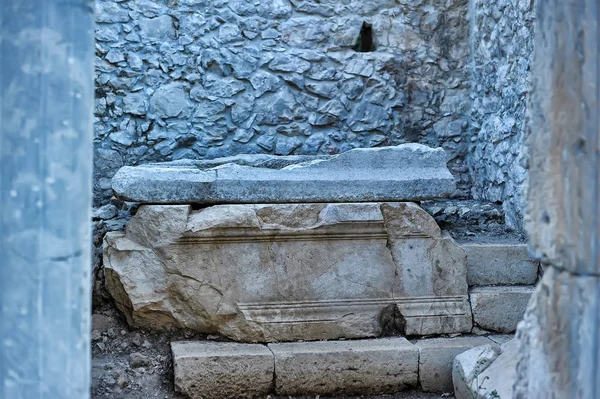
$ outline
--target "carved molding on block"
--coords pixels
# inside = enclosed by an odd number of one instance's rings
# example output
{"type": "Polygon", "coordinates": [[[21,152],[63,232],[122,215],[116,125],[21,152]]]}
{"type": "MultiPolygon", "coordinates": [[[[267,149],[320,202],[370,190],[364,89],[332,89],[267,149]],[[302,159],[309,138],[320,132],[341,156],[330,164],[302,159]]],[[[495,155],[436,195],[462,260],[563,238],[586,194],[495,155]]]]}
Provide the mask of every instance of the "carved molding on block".
{"type": "Polygon", "coordinates": [[[364,203],[345,204],[220,205],[193,212],[188,206],[144,205],[127,225],[127,233],[109,233],[105,240],[105,271],[107,286],[131,325],[156,329],[189,328],[208,333],[219,333],[239,341],[261,342],[372,337],[381,335],[391,323],[399,334],[416,335],[469,332],[472,324],[467,293],[465,253],[449,236],[442,234],[432,218],[414,203],[364,203]]]}

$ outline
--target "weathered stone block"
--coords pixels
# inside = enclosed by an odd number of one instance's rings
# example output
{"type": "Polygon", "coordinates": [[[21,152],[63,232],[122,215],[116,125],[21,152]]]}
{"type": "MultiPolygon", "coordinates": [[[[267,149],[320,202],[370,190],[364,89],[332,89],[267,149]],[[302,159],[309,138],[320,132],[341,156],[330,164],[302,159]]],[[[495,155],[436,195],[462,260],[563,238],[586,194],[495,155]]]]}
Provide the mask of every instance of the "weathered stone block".
{"type": "MultiPolygon", "coordinates": [[[[405,144],[400,146],[365,149],[355,149],[332,157],[297,157],[249,156],[226,158],[207,162],[199,161],[181,161],[121,168],[113,178],[113,190],[120,199],[144,203],[176,204],[197,203],[208,204],[233,203],[345,202],[417,200],[447,196],[455,190],[454,179],[446,167],[446,155],[443,149],[434,149],[418,144],[405,144]]],[[[170,105],[164,111],[168,113],[181,112],[182,107],[170,105]]]]}
{"type": "Polygon", "coordinates": [[[455,357],[460,354],[471,348],[492,343],[485,337],[472,336],[470,337],[444,338],[423,339],[414,344],[419,350],[419,380],[421,388],[424,392],[453,392],[452,373],[452,365],[455,357]]]}
{"type": "Polygon", "coordinates": [[[531,285],[535,284],[538,274],[538,262],[531,259],[527,247],[526,243],[491,243],[465,242],[460,244],[467,254],[468,285],[473,286],[500,285],[531,285]]]}
{"type": "Polygon", "coordinates": [[[493,287],[475,288],[470,291],[470,298],[474,322],[482,328],[489,330],[505,333],[510,333],[515,331],[518,323],[523,317],[530,297],[534,287],[525,286],[519,287],[499,286],[501,287],[493,287]]]}
{"type": "Polygon", "coordinates": [[[454,394],[457,399],[500,399],[513,397],[513,386],[516,376],[516,365],[518,357],[518,342],[514,338],[501,346],[493,344],[476,347],[457,356],[454,361],[452,374],[454,386],[454,394]]]}
{"type": "Polygon", "coordinates": [[[185,205],[144,205],[128,223],[126,233],[109,233],[105,239],[104,263],[107,288],[132,326],[158,329],[189,328],[208,333],[219,333],[236,340],[260,342],[372,337],[391,332],[420,335],[471,331],[471,317],[467,294],[465,253],[448,235],[443,235],[432,217],[414,203],[351,203],[335,204],[223,205],[194,210],[185,205]]]}
{"type": "Polygon", "coordinates": [[[172,342],[171,346],[173,357],[175,390],[187,395],[192,399],[209,398],[218,399],[253,397],[268,394],[272,389],[274,377],[274,359],[273,354],[266,346],[257,344],[243,344],[215,342],[188,341],[190,342],[172,342]]]}
{"type": "Polygon", "coordinates": [[[276,378],[275,385],[276,393],[282,395],[366,394],[394,393],[417,385],[419,350],[404,338],[384,338],[371,340],[274,344],[269,344],[269,349],[274,353],[276,378]]]}

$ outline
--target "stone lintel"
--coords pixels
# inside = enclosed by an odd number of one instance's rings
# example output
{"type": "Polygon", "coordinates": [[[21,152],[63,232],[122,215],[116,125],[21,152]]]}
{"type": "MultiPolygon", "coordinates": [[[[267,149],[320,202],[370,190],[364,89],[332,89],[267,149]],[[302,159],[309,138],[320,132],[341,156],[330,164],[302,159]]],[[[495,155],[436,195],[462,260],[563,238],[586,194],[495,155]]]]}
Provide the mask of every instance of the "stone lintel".
{"type": "Polygon", "coordinates": [[[433,149],[423,145],[411,143],[398,146],[366,149],[355,149],[338,155],[326,157],[282,157],[259,155],[247,155],[207,161],[184,161],[123,167],[114,176],[112,182],[115,195],[124,200],[143,203],[164,204],[186,204],[190,203],[211,204],[342,202],[407,201],[421,200],[449,196],[455,189],[454,179],[446,166],[446,155],[442,148],[433,149]]]}

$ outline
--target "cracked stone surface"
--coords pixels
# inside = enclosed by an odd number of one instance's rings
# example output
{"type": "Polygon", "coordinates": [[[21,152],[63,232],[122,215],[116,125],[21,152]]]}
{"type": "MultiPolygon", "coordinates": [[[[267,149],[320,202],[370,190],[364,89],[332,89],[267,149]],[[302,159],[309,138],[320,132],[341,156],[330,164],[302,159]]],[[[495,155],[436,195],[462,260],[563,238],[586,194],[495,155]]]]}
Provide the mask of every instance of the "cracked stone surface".
{"type": "Polygon", "coordinates": [[[414,203],[358,203],[335,204],[220,205],[194,210],[189,205],[143,205],[128,223],[125,233],[108,233],[105,238],[104,257],[106,286],[131,326],[163,330],[187,328],[206,333],[218,333],[237,341],[258,342],[373,337],[386,332],[416,335],[469,332],[472,324],[467,292],[465,252],[447,235],[442,233],[432,217],[414,203]]]}
{"type": "Polygon", "coordinates": [[[454,179],[446,165],[446,154],[442,148],[433,149],[423,145],[412,143],[392,147],[369,149],[355,149],[336,156],[324,157],[287,157],[247,155],[209,161],[183,161],[121,168],[114,177],[112,183],[115,194],[123,200],[145,203],[174,204],[189,203],[212,204],[235,203],[328,202],[397,201],[428,199],[450,195],[456,187],[454,179]]]}

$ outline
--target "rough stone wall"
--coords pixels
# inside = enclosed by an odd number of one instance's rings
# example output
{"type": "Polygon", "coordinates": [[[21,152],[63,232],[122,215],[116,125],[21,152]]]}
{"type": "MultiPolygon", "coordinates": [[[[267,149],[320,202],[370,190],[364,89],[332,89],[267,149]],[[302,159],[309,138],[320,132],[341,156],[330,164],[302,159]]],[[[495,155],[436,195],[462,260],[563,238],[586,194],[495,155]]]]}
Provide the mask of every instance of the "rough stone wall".
{"type": "Polygon", "coordinates": [[[106,204],[111,195],[110,178],[121,165],[186,158],[211,158],[239,153],[307,154],[326,153],[333,154],[356,148],[415,142],[444,147],[449,155],[449,166],[459,182],[458,196],[467,196],[470,188],[468,169],[465,160],[468,142],[464,135],[467,129],[469,109],[467,0],[168,0],[98,0],[97,5],[95,164],[95,206],[106,204]]]}
{"type": "Polygon", "coordinates": [[[533,23],[534,19],[533,0],[469,0],[471,76],[473,82],[471,94],[472,105],[471,136],[471,145],[468,164],[472,174],[472,196],[476,199],[503,203],[506,223],[515,229],[522,230],[522,191],[527,172],[527,149],[524,145],[528,134],[526,119],[527,101],[530,88],[530,68],[533,51],[533,23]]]}

